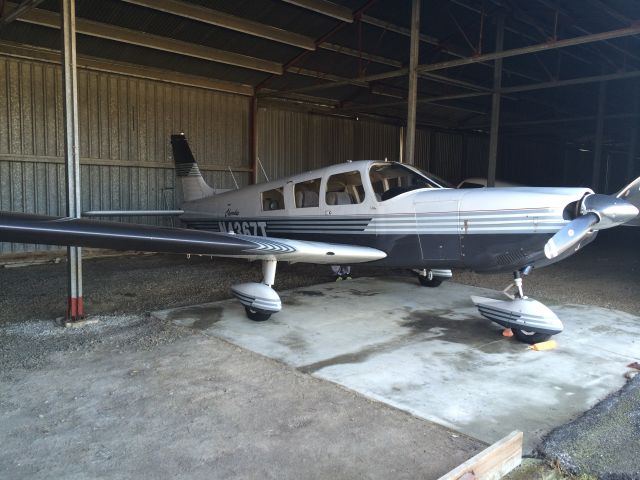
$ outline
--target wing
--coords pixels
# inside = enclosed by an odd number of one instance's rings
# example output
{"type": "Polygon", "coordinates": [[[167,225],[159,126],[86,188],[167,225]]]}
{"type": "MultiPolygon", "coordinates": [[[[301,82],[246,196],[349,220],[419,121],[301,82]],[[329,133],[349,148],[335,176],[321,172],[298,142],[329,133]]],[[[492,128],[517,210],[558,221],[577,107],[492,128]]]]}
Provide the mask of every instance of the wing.
{"type": "Polygon", "coordinates": [[[297,241],[293,240],[210,232],[179,228],[172,228],[71,218],[0,212],[0,241],[53,245],[104,248],[116,250],[135,250],[167,253],[200,254],[226,257],[245,258],[251,260],[277,260],[324,264],[346,264],[366,262],[383,259],[387,254],[374,248],[319,242],[297,241]]]}

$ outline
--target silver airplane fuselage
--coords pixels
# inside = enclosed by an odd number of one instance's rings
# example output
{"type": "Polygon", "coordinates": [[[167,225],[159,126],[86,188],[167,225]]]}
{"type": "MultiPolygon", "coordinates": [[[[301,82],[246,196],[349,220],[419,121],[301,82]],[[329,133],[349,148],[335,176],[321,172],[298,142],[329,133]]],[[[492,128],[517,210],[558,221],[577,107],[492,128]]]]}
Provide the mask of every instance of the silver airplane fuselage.
{"type": "MultiPolygon", "coordinates": [[[[573,249],[551,260],[545,257],[544,246],[550,238],[575,217],[580,200],[593,191],[587,188],[544,188],[526,187],[459,189],[445,187],[442,181],[413,167],[392,162],[356,161],[332,166],[279,180],[250,186],[182,204],[181,221],[190,228],[249,235],[329,242],[371,247],[384,251],[388,255],[374,264],[387,266],[417,268],[467,268],[477,271],[514,271],[527,266],[542,267],[565,258],[577,250],[573,249]],[[404,180],[383,176],[388,169],[410,171],[404,180]],[[314,200],[306,203],[302,196],[310,184],[314,200]],[[407,179],[414,185],[399,185],[407,179]],[[348,177],[349,182],[339,182],[348,177]]],[[[596,237],[593,231],[578,247],[584,246],[596,237]]]]}

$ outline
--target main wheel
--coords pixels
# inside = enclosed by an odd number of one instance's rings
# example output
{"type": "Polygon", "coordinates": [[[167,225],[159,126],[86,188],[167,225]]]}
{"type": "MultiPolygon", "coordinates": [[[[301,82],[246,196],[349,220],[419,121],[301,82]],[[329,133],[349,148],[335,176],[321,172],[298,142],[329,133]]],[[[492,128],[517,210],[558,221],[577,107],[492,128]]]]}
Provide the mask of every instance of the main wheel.
{"type": "Polygon", "coordinates": [[[260,322],[268,320],[270,318],[271,314],[257,311],[245,306],[245,308],[246,314],[249,319],[253,321],[260,322]]]}
{"type": "Polygon", "coordinates": [[[529,344],[534,344],[546,341],[550,339],[552,335],[530,331],[514,328],[511,329],[518,341],[529,344]]]}
{"type": "Polygon", "coordinates": [[[422,286],[427,287],[434,288],[439,286],[442,284],[442,280],[436,277],[434,277],[430,279],[426,276],[419,275],[418,278],[419,282],[422,286]]]}

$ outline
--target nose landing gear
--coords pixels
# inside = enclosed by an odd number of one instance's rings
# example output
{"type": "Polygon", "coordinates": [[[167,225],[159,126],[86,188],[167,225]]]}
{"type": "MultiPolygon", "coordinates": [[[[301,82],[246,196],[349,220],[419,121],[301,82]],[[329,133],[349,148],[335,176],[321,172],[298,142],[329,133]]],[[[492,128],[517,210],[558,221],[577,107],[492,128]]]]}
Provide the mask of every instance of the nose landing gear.
{"type": "Polygon", "coordinates": [[[522,276],[530,273],[531,267],[525,267],[524,269],[514,272],[514,280],[502,291],[510,300],[500,300],[474,296],[470,297],[482,316],[506,328],[510,328],[518,340],[525,343],[532,344],[548,340],[551,336],[561,332],[563,328],[562,322],[558,318],[550,309],[540,302],[524,295],[522,276]],[[514,295],[508,292],[515,288],[514,295]]]}

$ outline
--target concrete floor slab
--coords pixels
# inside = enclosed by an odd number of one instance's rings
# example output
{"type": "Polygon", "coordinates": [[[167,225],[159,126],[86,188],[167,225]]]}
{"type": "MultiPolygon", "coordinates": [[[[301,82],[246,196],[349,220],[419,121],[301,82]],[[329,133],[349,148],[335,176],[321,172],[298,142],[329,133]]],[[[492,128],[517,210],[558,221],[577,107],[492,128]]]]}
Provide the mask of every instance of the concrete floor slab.
{"type": "Polygon", "coordinates": [[[640,318],[627,313],[592,306],[549,305],[565,323],[565,332],[557,337],[558,349],[536,353],[517,341],[501,337],[501,328],[480,317],[469,299],[470,295],[499,296],[498,292],[449,282],[436,289],[421,288],[412,278],[361,278],[351,281],[326,284],[281,292],[284,310],[264,323],[252,322],[245,317],[243,308],[234,300],[156,312],[155,316],[213,335],[361,393],[490,443],[517,429],[525,431],[525,450],[531,450],[549,430],[570,420],[622,386],[627,363],[638,358],[640,350],[640,318]]]}

